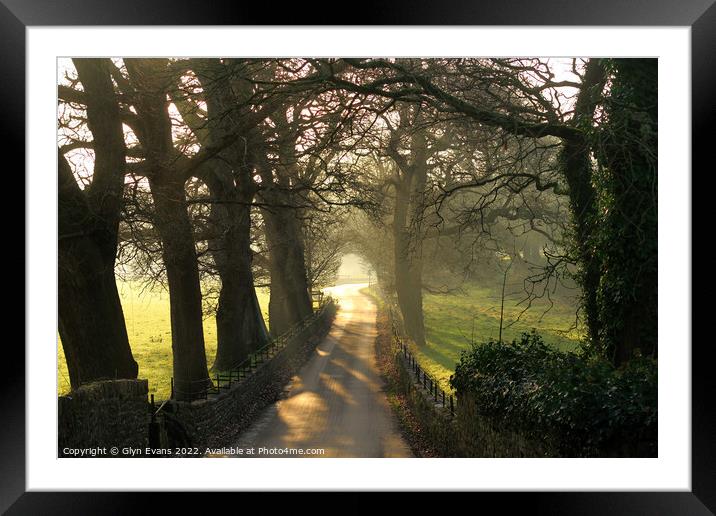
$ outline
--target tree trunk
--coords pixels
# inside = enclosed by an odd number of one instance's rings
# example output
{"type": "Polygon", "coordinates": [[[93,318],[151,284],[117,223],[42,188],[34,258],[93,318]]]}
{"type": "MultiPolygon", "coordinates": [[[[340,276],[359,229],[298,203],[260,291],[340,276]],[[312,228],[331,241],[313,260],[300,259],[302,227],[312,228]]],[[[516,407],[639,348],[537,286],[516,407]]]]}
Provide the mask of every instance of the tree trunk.
{"type": "MultiPolygon", "coordinates": [[[[597,297],[600,283],[601,271],[601,264],[595,252],[595,243],[593,239],[596,225],[597,210],[596,205],[596,192],[592,181],[591,148],[583,132],[578,135],[564,139],[561,157],[565,176],[569,189],[570,208],[574,219],[576,245],[580,270],[579,282],[583,292],[583,306],[589,339],[595,347],[600,348],[601,324],[597,297]]],[[[575,106],[575,124],[591,126],[595,108],[606,80],[604,67],[601,59],[591,59],[587,65],[583,86],[575,106]]]]}
{"type": "Polygon", "coordinates": [[[574,218],[576,247],[580,269],[579,282],[582,289],[583,306],[589,339],[595,347],[600,347],[600,334],[601,324],[599,314],[599,305],[597,299],[601,274],[601,264],[594,252],[595,248],[593,238],[596,219],[596,196],[592,181],[592,173],[589,155],[589,146],[585,139],[580,136],[564,141],[562,156],[565,175],[569,188],[570,206],[574,218]]]}
{"type": "Polygon", "coordinates": [[[419,254],[415,248],[418,238],[411,238],[410,229],[406,229],[407,217],[410,205],[409,185],[402,183],[396,187],[396,195],[393,224],[394,244],[394,266],[395,286],[399,307],[403,316],[406,331],[416,344],[425,345],[425,335],[422,296],[422,261],[419,254]]]}
{"type": "MultiPolygon", "coordinates": [[[[416,344],[421,346],[426,344],[422,296],[422,275],[423,271],[422,254],[422,244],[424,236],[421,232],[421,223],[424,213],[424,200],[427,177],[427,143],[423,130],[414,130],[410,136],[410,159],[406,160],[398,154],[396,146],[391,148],[393,158],[400,170],[395,179],[395,201],[393,222],[395,285],[398,303],[402,313],[406,331],[416,344]]],[[[408,118],[406,110],[401,115],[401,124],[406,122],[408,118]]]]}
{"type": "Polygon", "coordinates": [[[273,207],[262,209],[269,252],[270,280],[269,325],[272,336],[279,335],[312,313],[312,301],[309,293],[304,254],[304,247],[301,235],[300,221],[292,208],[273,207]]]}
{"type": "Polygon", "coordinates": [[[415,259],[411,262],[403,262],[403,264],[396,263],[396,292],[400,309],[403,316],[406,330],[408,334],[417,345],[422,346],[426,344],[424,321],[422,292],[421,271],[422,267],[415,264],[415,259]]]}
{"type": "Polygon", "coordinates": [[[237,366],[253,352],[262,347],[269,341],[268,332],[260,310],[257,296],[253,284],[247,284],[240,279],[234,282],[229,275],[221,275],[222,288],[220,293],[216,317],[217,333],[217,355],[211,370],[218,371],[224,371],[237,366]]]}
{"type": "Polygon", "coordinates": [[[294,208],[289,178],[287,176],[296,172],[292,168],[293,162],[282,170],[283,174],[274,179],[272,168],[264,156],[256,157],[258,171],[262,179],[263,186],[260,195],[265,205],[261,209],[266,240],[268,245],[270,281],[269,328],[272,336],[277,336],[313,313],[311,296],[309,291],[302,226],[298,207],[294,208]]]}
{"type": "Polygon", "coordinates": [[[609,200],[604,222],[599,228],[603,233],[604,261],[602,283],[599,300],[601,317],[605,320],[602,331],[609,354],[617,367],[632,359],[638,350],[641,355],[657,357],[658,325],[658,296],[657,171],[658,97],[657,93],[658,63],[656,59],[614,59],[612,63],[614,76],[606,110],[608,116],[598,155],[609,200]]]}
{"type": "Polygon", "coordinates": [[[155,212],[154,223],[160,236],[170,295],[170,312],[172,336],[173,366],[175,398],[179,400],[189,400],[198,396],[209,383],[203,331],[202,310],[202,301],[195,247],[191,225],[186,208],[184,184],[180,179],[162,177],[167,175],[160,172],[149,178],[155,212]]]}
{"type": "Polygon", "coordinates": [[[154,208],[154,225],[158,232],[162,243],[162,252],[169,288],[174,380],[174,398],[180,400],[191,400],[201,395],[209,383],[203,331],[201,287],[193,232],[186,205],[185,182],[189,175],[178,163],[179,154],[173,146],[172,125],[168,110],[167,91],[174,87],[167,59],[128,58],[124,60],[134,92],[128,93],[135,96],[134,105],[139,119],[135,131],[143,147],[154,208]]]}
{"type": "Polygon", "coordinates": [[[211,226],[216,236],[208,241],[221,283],[216,317],[217,333],[217,354],[211,370],[220,371],[235,367],[248,357],[250,353],[260,348],[268,342],[268,334],[258,302],[253,282],[251,239],[251,206],[256,190],[248,150],[253,146],[250,136],[250,124],[245,127],[248,112],[240,110],[242,102],[237,96],[242,86],[232,87],[230,66],[218,59],[195,59],[196,72],[202,81],[207,109],[207,119],[196,118],[193,106],[182,105],[181,95],[176,101],[185,118],[193,121],[190,125],[204,147],[214,144],[234,133],[236,142],[222,151],[219,158],[207,166],[208,171],[200,176],[207,185],[215,202],[211,206],[211,226]]]}
{"type": "Polygon", "coordinates": [[[84,191],[79,189],[69,165],[63,155],[58,155],[58,305],[59,331],[70,377],[71,388],[75,389],[83,383],[106,378],[137,378],[138,366],[131,353],[123,312],[114,276],[118,228],[124,183],[125,145],[119,110],[110,75],[111,62],[106,59],[74,59],[83,90],[87,111],[88,126],[92,134],[95,154],[92,182],[84,191]]]}
{"type": "Polygon", "coordinates": [[[97,245],[90,236],[60,238],[58,253],[58,293],[59,331],[69,372],[71,387],[74,389],[85,383],[101,379],[126,378],[137,378],[138,366],[131,353],[122,309],[114,275],[114,260],[104,260],[97,245]]]}
{"type": "Polygon", "coordinates": [[[217,333],[217,354],[211,370],[219,371],[231,369],[248,357],[250,353],[264,346],[269,340],[267,329],[259,306],[253,282],[251,241],[250,236],[251,223],[250,216],[252,192],[243,195],[234,188],[228,175],[223,181],[215,174],[212,179],[207,181],[213,198],[225,202],[212,204],[211,221],[215,231],[220,233],[219,237],[210,241],[210,247],[221,281],[221,286],[216,317],[217,333]]]}

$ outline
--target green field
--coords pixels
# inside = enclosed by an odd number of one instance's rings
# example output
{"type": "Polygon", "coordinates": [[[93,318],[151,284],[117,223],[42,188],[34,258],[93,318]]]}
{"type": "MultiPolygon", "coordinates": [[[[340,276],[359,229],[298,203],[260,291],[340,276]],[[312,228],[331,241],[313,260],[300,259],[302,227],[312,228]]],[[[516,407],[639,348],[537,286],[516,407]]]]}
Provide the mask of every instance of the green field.
{"type": "MultiPolygon", "coordinates": [[[[420,363],[426,371],[438,380],[444,390],[449,391],[449,380],[462,351],[469,348],[472,342],[480,343],[499,336],[500,306],[500,288],[481,288],[472,286],[465,288],[464,294],[439,295],[425,294],[424,307],[427,344],[425,348],[415,350],[420,363]]],[[[524,304],[519,304],[525,294],[514,293],[506,296],[504,312],[503,341],[509,341],[534,328],[542,335],[546,343],[562,350],[576,350],[581,335],[579,330],[573,328],[575,324],[575,302],[556,302],[552,308],[545,313],[550,304],[547,300],[536,300],[524,314],[524,304]]]]}
{"type": "MultiPolygon", "coordinates": [[[[165,399],[169,397],[172,372],[172,360],[169,297],[166,291],[144,291],[139,284],[131,282],[118,282],[132,353],[139,366],[139,378],[149,379],[149,392],[155,394],[156,399],[165,399]]],[[[209,367],[213,362],[216,351],[216,328],[214,316],[204,318],[204,332],[207,357],[209,367]]],[[[62,346],[58,344],[58,394],[64,394],[70,390],[69,378],[62,346]]],[[[268,322],[268,291],[258,290],[259,303],[268,322]]]]}
{"type": "MultiPolygon", "coordinates": [[[[415,351],[422,366],[448,390],[448,381],[462,350],[469,348],[472,341],[479,343],[498,336],[499,329],[500,298],[498,289],[467,287],[462,294],[439,295],[425,294],[424,301],[427,347],[415,351]]],[[[139,365],[139,377],[149,379],[149,390],[158,400],[169,397],[172,368],[171,336],[168,292],[143,290],[139,284],[120,281],[119,286],[132,352],[139,365]]],[[[557,303],[545,314],[549,303],[541,300],[534,302],[532,307],[517,320],[524,307],[519,302],[523,297],[519,294],[506,295],[503,340],[510,340],[517,337],[523,332],[536,328],[548,344],[564,350],[576,349],[581,333],[573,329],[575,308],[572,303],[557,303]]],[[[208,363],[212,364],[216,351],[216,330],[214,316],[204,319],[204,332],[208,363]]],[[[71,390],[62,346],[58,345],[58,393],[63,394],[71,390]]],[[[259,301],[267,321],[268,295],[267,290],[258,290],[259,301]]]]}

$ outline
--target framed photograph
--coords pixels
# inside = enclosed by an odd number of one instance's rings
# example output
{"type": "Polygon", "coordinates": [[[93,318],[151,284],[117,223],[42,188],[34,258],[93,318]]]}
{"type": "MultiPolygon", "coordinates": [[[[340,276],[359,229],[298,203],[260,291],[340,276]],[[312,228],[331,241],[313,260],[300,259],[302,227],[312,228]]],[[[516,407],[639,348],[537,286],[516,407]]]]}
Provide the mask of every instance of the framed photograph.
{"type": "Polygon", "coordinates": [[[4,366],[1,508],[9,514],[132,512],[129,492],[222,491],[466,491],[509,508],[548,514],[709,514],[716,510],[710,345],[692,337],[692,173],[707,151],[713,115],[716,9],[709,0],[649,4],[532,2],[362,5],[348,27],[328,18],[329,6],[251,7],[239,13],[227,2],[96,3],[1,0],[0,13],[6,106],[3,136],[26,170],[25,350],[10,348],[4,366]]]}

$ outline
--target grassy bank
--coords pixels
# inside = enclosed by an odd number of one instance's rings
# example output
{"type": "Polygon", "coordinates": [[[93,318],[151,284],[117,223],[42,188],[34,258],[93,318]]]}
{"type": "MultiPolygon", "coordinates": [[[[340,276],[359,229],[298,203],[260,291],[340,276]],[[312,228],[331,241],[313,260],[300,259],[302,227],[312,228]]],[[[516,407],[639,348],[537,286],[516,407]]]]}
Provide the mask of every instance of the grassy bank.
{"type": "MultiPolygon", "coordinates": [[[[144,291],[139,284],[131,282],[119,282],[118,286],[133,355],[139,366],[139,377],[149,379],[149,392],[154,394],[157,399],[168,399],[170,392],[170,379],[172,375],[172,358],[169,296],[166,291],[144,291]]],[[[204,319],[204,334],[207,358],[210,367],[216,353],[216,331],[215,318],[211,316],[204,319]]],[[[69,376],[62,347],[58,342],[58,394],[64,394],[70,390],[69,376]]],[[[260,305],[268,322],[268,291],[257,291],[260,305]]]]}
{"type": "MultiPolygon", "coordinates": [[[[462,351],[469,348],[473,342],[480,343],[499,336],[501,294],[499,286],[489,288],[466,286],[462,292],[447,295],[425,294],[423,304],[424,308],[427,345],[423,348],[414,350],[423,368],[440,381],[443,390],[450,391],[448,382],[462,351]]],[[[502,338],[505,342],[516,338],[522,333],[535,329],[543,336],[546,343],[560,350],[577,350],[581,332],[574,328],[576,300],[557,300],[551,308],[548,300],[536,300],[524,314],[524,294],[516,292],[513,285],[505,297],[503,332],[502,338]]]]}

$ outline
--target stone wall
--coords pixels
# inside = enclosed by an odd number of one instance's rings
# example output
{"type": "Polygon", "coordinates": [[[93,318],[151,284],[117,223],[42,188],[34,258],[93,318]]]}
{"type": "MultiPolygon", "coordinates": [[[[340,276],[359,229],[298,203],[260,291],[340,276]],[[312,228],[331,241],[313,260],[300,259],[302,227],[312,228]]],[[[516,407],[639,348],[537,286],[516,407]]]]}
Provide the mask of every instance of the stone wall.
{"type": "Polygon", "coordinates": [[[422,435],[430,444],[435,453],[441,457],[454,457],[459,455],[456,446],[456,420],[448,408],[442,406],[442,402],[435,402],[429,391],[424,388],[401,353],[394,349],[394,359],[398,373],[398,385],[406,400],[408,408],[417,421],[422,435]]]}
{"type": "Polygon", "coordinates": [[[294,335],[276,355],[259,366],[253,374],[239,382],[234,383],[231,388],[207,399],[188,402],[170,401],[162,410],[162,430],[160,434],[160,445],[172,447],[194,447],[205,448],[225,445],[228,439],[235,437],[248,427],[261,410],[277,400],[283,391],[284,387],[310,357],[319,341],[324,337],[330,328],[336,313],[336,305],[330,301],[320,315],[308,326],[294,335]]]}
{"type": "Polygon", "coordinates": [[[85,384],[67,395],[58,397],[58,457],[117,456],[142,456],[147,447],[166,448],[189,446],[205,447],[223,445],[229,433],[238,433],[249,425],[261,409],[276,401],[291,378],[312,354],[317,344],[328,332],[336,314],[336,306],[331,300],[311,323],[296,333],[276,355],[259,366],[252,375],[234,384],[232,388],[208,399],[189,402],[168,401],[163,407],[156,421],[152,421],[148,399],[148,380],[110,380],[85,384]],[[116,455],[110,451],[115,446],[120,451],[116,455]]]}
{"type": "Polygon", "coordinates": [[[148,383],[146,379],[142,380],[121,379],[95,382],[83,385],[67,395],[58,397],[58,457],[81,456],[74,450],[106,448],[107,456],[113,456],[109,451],[112,447],[142,449],[146,447],[148,442],[148,431],[149,409],[147,397],[148,383]]]}

